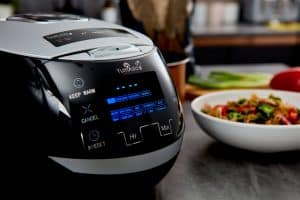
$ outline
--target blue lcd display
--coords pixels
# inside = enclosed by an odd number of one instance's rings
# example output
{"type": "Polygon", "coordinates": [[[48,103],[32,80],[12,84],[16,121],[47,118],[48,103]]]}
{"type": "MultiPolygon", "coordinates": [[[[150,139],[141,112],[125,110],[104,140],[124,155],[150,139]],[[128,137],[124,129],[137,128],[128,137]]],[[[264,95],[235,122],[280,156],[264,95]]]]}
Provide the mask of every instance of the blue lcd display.
{"type": "Polygon", "coordinates": [[[115,122],[125,120],[142,116],[146,114],[152,113],[160,111],[165,110],[167,109],[167,105],[164,99],[160,99],[162,100],[158,100],[132,106],[126,107],[123,108],[110,111],[111,117],[112,117],[112,121],[115,122]]]}
{"type": "Polygon", "coordinates": [[[109,105],[120,103],[128,102],[129,101],[138,99],[151,96],[152,94],[150,90],[145,90],[137,92],[136,92],[122,95],[114,97],[107,98],[106,100],[109,105]]]}

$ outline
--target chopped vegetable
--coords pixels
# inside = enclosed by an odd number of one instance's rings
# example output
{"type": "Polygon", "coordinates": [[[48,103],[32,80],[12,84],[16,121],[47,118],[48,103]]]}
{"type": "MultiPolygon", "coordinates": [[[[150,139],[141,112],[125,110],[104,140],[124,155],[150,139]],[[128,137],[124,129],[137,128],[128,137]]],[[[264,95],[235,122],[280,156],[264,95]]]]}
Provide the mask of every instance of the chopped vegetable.
{"type": "Polygon", "coordinates": [[[231,112],[227,114],[227,118],[230,120],[235,121],[242,121],[243,119],[243,115],[241,113],[234,111],[235,112],[231,112]]]}
{"type": "Polygon", "coordinates": [[[269,97],[269,98],[273,100],[277,103],[280,103],[281,101],[281,99],[271,94],[269,97]]]}
{"type": "Polygon", "coordinates": [[[267,118],[271,117],[275,109],[272,105],[264,103],[262,104],[260,104],[257,108],[258,111],[262,111],[260,112],[262,113],[267,117],[269,117],[267,118]]]}
{"type": "Polygon", "coordinates": [[[238,99],[238,104],[241,105],[247,101],[245,100],[247,99],[243,98],[239,100],[238,99]]]}
{"type": "Polygon", "coordinates": [[[299,117],[298,118],[298,113],[296,109],[294,108],[290,108],[288,111],[288,117],[289,121],[293,122],[291,123],[296,123],[299,117]]]}
{"type": "Polygon", "coordinates": [[[212,106],[207,104],[203,107],[202,111],[212,116],[232,121],[248,123],[269,124],[279,125],[280,124],[288,125],[293,124],[300,124],[300,110],[288,104],[283,102],[280,98],[270,94],[268,98],[260,98],[254,94],[248,99],[244,98],[239,99],[236,101],[230,101],[223,105],[218,105],[212,106]]]}
{"type": "Polygon", "coordinates": [[[280,116],[280,122],[281,124],[290,125],[291,123],[285,116],[281,115],[280,116]]]}
{"type": "Polygon", "coordinates": [[[189,83],[203,88],[216,89],[237,88],[247,88],[260,87],[264,87],[268,86],[273,75],[265,73],[237,73],[221,71],[211,71],[207,78],[203,78],[199,76],[195,75],[191,75],[188,80],[189,83]]]}
{"type": "Polygon", "coordinates": [[[226,116],[227,114],[227,106],[225,105],[217,105],[216,108],[218,109],[222,116],[226,116]]]}

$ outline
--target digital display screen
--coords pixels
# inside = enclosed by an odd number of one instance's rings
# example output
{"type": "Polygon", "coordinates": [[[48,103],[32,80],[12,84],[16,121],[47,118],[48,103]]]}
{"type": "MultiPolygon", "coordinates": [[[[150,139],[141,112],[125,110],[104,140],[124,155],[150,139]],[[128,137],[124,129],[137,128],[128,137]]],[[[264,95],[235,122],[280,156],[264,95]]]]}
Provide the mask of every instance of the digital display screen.
{"type": "Polygon", "coordinates": [[[159,112],[167,109],[167,103],[162,92],[160,85],[155,72],[146,72],[146,73],[130,75],[119,78],[111,83],[110,94],[108,94],[104,100],[106,105],[107,113],[112,123],[113,122],[121,122],[132,119],[149,115],[150,114],[159,112]]]}
{"type": "Polygon", "coordinates": [[[160,111],[165,110],[167,109],[167,105],[164,99],[159,99],[161,100],[151,101],[146,103],[140,104],[135,105],[126,107],[119,109],[113,110],[110,112],[112,119],[113,123],[114,122],[125,120],[142,116],[146,114],[147,114],[160,111]]]}
{"type": "Polygon", "coordinates": [[[110,104],[114,104],[126,102],[133,100],[139,99],[144,97],[148,97],[152,95],[152,94],[150,90],[145,90],[137,92],[127,94],[114,97],[107,98],[107,103],[110,104]]]}

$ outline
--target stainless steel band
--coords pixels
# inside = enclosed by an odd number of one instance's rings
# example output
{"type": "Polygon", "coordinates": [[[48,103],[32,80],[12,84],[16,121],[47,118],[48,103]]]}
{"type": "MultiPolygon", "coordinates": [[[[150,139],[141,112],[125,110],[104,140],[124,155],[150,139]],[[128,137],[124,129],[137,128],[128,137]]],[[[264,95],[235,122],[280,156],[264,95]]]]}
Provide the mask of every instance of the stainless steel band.
{"type": "Polygon", "coordinates": [[[164,148],[148,153],[140,155],[128,157],[121,158],[103,159],[79,159],[58,157],[52,156],[47,156],[52,160],[70,170],[73,172],[87,174],[112,175],[132,173],[143,171],[162,165],[176,156],[180,149],[183,138],[182,137],[172,144],[164,148]]]}

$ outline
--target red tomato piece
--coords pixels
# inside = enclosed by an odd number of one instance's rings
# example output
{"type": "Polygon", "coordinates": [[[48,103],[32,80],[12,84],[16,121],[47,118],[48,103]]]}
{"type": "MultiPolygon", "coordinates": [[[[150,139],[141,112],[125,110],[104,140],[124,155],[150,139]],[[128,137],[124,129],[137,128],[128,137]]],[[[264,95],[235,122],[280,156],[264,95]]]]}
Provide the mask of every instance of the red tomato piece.
{"type": "Polygon", "coordinates": [[[226,116],[227,114],[227,106],[225,105],[216,105],[215,107],[216,109],[220,109],[221,111],[222,116],[226,116]]]}
{"type": "Polygon", "coordinates": [[[281,123],[286,125],[290,125],[291,123],[285,116],[281,116],[280,121],[281,123]]]}
{"type": "Polygon", "coordinates": [[[294,67],[296,68],[291,68],[280,72],[274,75],[270,82],[270,87],[274,89],[285,90],[300,92],[300,67],[294,67]]]}
{"type": "Polygon", "coordinates": [[[298,119],[298,113],[296,109],[294,108],[290,108],[288,111],[288,117],[289,121],[291,121],[293,123],[297,123],[298,119]]]}

